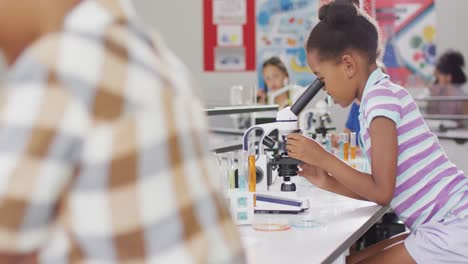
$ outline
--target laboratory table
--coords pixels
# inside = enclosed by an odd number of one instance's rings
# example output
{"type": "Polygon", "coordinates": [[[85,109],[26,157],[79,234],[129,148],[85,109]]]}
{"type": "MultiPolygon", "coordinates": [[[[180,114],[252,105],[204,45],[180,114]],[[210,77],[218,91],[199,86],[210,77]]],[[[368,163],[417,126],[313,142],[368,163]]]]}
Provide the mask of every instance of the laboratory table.
{"type": "Polygon", "coordinates": [[[310,208],[305,212],[293,215],[289,214],[254,214],[254,224],[288,224],[292,227],[285,231],[257,231],[251,225],[239,226],[242,239],[249,263],[258,264],[295,263],[344,263],[348,250],[363,234],[387,212],[388,207],[383,207],[370,202],[356,200],[331,193],[317,188],[303,180],[303,184],[298,184],[298,190],[299,196],[308,198],[310,202],[310,208]],[[298,223],[311,223],[310,225],[295,227],[298,223]]]}

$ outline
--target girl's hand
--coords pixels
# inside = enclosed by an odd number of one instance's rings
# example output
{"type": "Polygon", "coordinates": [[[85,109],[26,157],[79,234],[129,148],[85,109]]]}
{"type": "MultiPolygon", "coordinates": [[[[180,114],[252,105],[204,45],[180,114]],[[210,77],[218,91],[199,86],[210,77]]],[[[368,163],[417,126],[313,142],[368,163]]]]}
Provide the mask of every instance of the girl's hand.
{"type": "Polygon", "coordinates": [[[289,156],[293,158],[297,159],[309,164],[320,167],[319,164],[328,153],[327,151],[314,140],[298,134],[291,133],[288,136],[286,148],[289,156]]]}
{"type": "Polygon", "coordinates": [[[320,188],[324,188],[326,182],[329,178],[330,177],[328,173],[322,169],[312,165],[304,163],[305,164],[298,165],[298,167],[302,170],[300,171],[299,171],[298,175],[303,177],[306,179],[311,183],[316,186],[320,188]]]}

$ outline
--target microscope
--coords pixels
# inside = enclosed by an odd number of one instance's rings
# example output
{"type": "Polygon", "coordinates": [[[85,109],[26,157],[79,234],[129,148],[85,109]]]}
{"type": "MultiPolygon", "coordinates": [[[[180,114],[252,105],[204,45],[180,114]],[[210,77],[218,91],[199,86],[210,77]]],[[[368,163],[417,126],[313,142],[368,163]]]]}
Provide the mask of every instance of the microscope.
{"type": "Polygon", "coordinates": [[[272,179],[274,174],[283,179],[281,186],[281,192],[296,192],[296,187],[295,183],[291,181],[291,177],[297,176],[298,170],[298,165],[304,162],[289,157],[286,148],[286,143],[288,134],[293,133],[302,133],[298,124],[298,117],[301,112],[323,87],[324,83],[317,78],[313,83],[308,86],[304,92],[291,107],[287,107],[281,110],[277,113],[276,122],[252,126],[246,130],[243,136],[243,149],[249,152],[249,138],[252,132],[258,130],[262,130],[258,146],[258,152],[256,158],[258,163],[257,170],[260,169],[261,173],[264,174],[263,170],[266,170],[267,181],[266,184],[266,190],[269,191],[272,184],[272,179]],[[271,155],[264,154],[264,145],[272,150],[275,146],[279,146],[279,150],[277,154],[271,155]],[[278,142],[269,137],[270,133],[276,130],[279,132],[278,142]]]}
{"type": "Polygon", "coordinates": [[[337,128],[329,126],[332,122],[330,112],[329,114],[328,108],[332,105],[333,99],[329,96],[323,100],[320,100],[315,104],[314,108],[309,108],[304,110],[300,115],[300,128],[303,134],[311,137],[315,139],[317,135],[321,135],[325,138],[326,134],[330,131],[335,130],[337,128]]]}

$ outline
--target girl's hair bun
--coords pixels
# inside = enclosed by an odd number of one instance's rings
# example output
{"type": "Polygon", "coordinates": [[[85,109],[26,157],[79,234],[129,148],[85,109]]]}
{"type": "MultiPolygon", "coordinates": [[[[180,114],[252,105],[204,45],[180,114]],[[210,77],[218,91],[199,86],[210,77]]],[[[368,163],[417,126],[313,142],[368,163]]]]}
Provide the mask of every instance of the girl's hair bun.
{"type": "Polygon", "coordinates": [[[348,0],[336,0],[328,4],[322,6],[319,11],[319,19],[333,28],[340,29],[345,28],[354,24],[359,14],[357,7],[348,0]]]}

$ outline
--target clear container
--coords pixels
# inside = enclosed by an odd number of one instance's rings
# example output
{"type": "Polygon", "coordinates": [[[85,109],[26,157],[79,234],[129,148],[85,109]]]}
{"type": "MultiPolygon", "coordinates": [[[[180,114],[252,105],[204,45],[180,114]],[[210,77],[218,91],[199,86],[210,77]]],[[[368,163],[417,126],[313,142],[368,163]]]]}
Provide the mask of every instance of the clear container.
{"type": "Polygon", "coordinates": [[[332,134],[328,133],[327,132],[325,140],[326,150],[331,153],[332,153],[332,134]]]}
{"type": "Polygon", "coordinates": [[[244,150],[242,150],[238,152],[238,182],[239,190],[242,191],[247,191],[248,181],[248,152],[244,150]]]}
{"type": "Polygon", "coordinates": [[[316,142],[317,142],[321,145],[323,145],[323,138],[322,134],[317,134],[316,139],[315,138],[316,142]]]}

